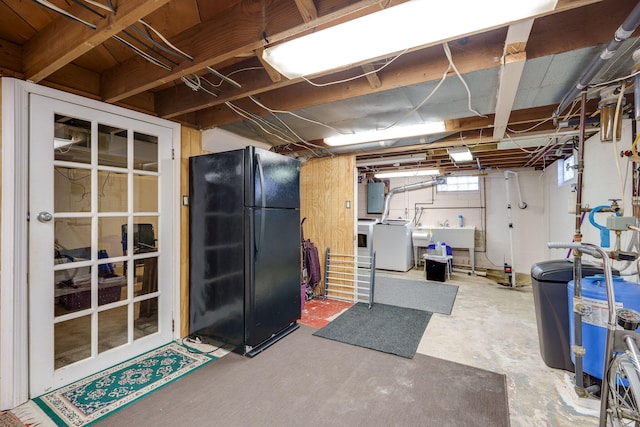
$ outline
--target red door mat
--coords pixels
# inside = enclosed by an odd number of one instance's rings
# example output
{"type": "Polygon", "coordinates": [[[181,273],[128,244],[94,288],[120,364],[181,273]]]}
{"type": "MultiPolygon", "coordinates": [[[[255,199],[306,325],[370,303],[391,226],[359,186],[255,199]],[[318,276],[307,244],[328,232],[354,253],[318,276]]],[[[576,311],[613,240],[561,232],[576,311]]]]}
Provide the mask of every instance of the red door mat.
{"type": "Polygon", "coordinates": [[[304,325],[319,329],[325,326],[343,312],[352,306],[354,303],[330,299],[313,299],[309,301],[306,301],[301,317],[300,323],[304,325]]]}

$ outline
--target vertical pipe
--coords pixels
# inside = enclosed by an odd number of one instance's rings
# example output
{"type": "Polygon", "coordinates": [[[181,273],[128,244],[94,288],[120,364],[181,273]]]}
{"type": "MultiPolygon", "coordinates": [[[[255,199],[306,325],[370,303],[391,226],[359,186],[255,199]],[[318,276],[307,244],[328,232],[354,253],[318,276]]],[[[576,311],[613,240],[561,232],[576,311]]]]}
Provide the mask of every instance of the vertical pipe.
{"type": "Polygon", "coordinates": [[[509,175],[512,171],[508,170],[504,172],[506,188],[507,214],[509,236],[510,250],[510,256],[511,268],[509,284],[511,287],[515,287],[514,275],[515,267],[514,257],[513,240],[513,229],[512,216],[511,197],[509,181],[509,175]]]}
{"type": "MultiPolygon", "coordinates": [[[[574,242],[582,242],[581,225],[583,180],[585,135],[586,109],[586,101],[587,95],[586,91],[582,91],[581,98],[580,128],[577,160],[576,191],[575,226],[574,242]]],[[[578,394],[582,396],[586,395],[584,384],[583,363],[583,356],[584,350],[582,344],[582,317],[580,313],[573,310],[574,322],[574,345],[572,349],[575,357],[575,374],[576,390],[578,394]]],[[[574,303],[581,298],[581,282],[582,272],[581,259],[582,255],[580,251],[573,251],[574,257],[574,303]]]]}
{"type": "Polygon", "coordinates": [[[608,368],[612,359],[612,355],[614,343],[614,335],[617,323],[616,320],[617,317],[616,312],[614,288],[611,267],[611,262],[607,253],[600,248],[592,244],[586,244],[598,253],[602,259],[605,279],[607,300],[608,304],[608,311],[607,332],[605,342],[604,364],[605,370],[602,380],[601,393],[599,427],[606,427],[607,423],[608,393],[609,395],[608,368]]]}

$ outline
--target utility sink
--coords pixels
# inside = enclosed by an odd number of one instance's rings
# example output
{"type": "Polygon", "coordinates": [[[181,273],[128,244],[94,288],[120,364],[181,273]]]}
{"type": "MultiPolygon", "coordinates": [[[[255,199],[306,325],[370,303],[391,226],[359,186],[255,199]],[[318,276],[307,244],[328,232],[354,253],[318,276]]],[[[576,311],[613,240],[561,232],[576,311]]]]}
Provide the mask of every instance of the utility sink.
{"type": "Polygon", "coordinates": [[[414,230],[413,232],[414,246],[416,242],[416,240],[423,244],[417,246],[426,246],[429,242],[423,242],[422,239],[428,239],[429,230],[431,231],[434,242],[443,242],[454,248],[475,248],[475,227],[470,226],[468,227],[422,227],[414,230]]]}
{"type": "Polygon", "coordinates": [[[444,243],[453,248],[460,248],[468,249],[470,254],[471,267],[473,272],[475,271],[475,259],[474,255],[475,241],[475,227],[470,226],[466,227],[422,227],[413,229],[412,234],[412,241],[414,249],[414,255],[417,260],[418,247],[427,247],[429,243],[429,230],[432,235],[432,242],[439,242],[444,243]]]}

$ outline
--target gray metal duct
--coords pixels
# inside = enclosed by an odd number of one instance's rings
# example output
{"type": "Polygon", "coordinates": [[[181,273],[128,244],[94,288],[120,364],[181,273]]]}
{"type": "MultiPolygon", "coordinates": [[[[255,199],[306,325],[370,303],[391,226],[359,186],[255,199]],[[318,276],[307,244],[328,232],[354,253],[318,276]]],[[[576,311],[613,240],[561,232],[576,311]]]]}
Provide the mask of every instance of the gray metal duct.
{"type": "Polygon", "coordinates": [[[559,117],[559,116],[579,93],[590,84],[592,80],[601,70],[609,59],[613,56],[615,52],[624,41],[629,38],[640,24],[640,2],[638,2],[621,26],[617,29],[614,36],[609,42],[603,51],[590,65],[583,74],[576,85],[563,97],[560,104],[553,114],[554,119],[559,117]]]}
{"type": "Polygon", "coordinates": [[[443,184],[447,181],[442,177],[437,177],[432,180],[428,181],[424,181],[416,183],[394,188],[390,190],[387,194],[385,198],[385,204],[383,214],[381,220],[382,223],[387,223],[387,218],[389,213],[390,201],[393,196],[398,193],[415,190],[423,188],[430,187],[439,184],[443,184]]]}

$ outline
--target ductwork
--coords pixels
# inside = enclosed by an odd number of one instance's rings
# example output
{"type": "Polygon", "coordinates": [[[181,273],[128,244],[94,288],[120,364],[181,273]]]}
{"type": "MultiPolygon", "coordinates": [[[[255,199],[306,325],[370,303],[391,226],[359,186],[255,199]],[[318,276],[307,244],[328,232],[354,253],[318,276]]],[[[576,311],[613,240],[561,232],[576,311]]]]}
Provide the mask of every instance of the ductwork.
{"type": "Polygon", "coordinates": [[[601,54],[591,63],[577,83],[562,99],[560,104],[553,114],[553,117],[557,119],[578,94],[590,84],[592,80],[602,69],[607,62],[614,54],[621,44],[630,37],[640,24],[640,1],[631,12],[620,27],[616,31],[614,36],[609,42],[601,54]]]}
{"type": "Polygon", "coordinates": [[[398,193],[415,190],[423,188],[430,187],[434,186],[438,184],[443,184],[447,181],[442,177],[438,177],[432,180],[416,183],[394,188],[389,191],[385,197],[385,204],[383,214],[381,220],[382,223],[387,223],[388,213],[389,213],[390,201],[393,196],[398,193]]]}

